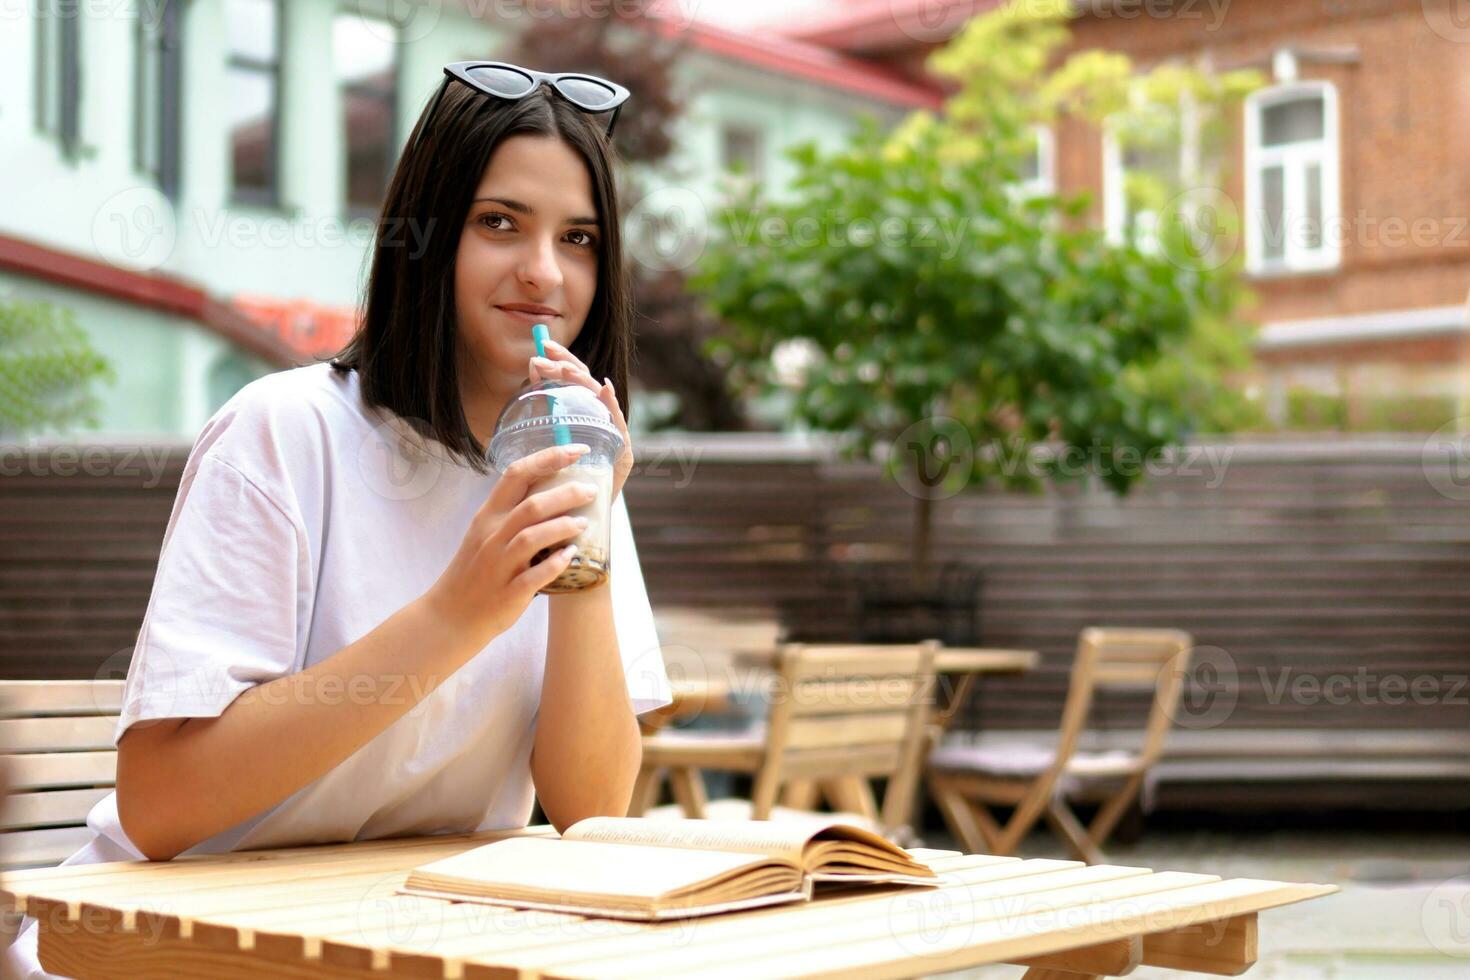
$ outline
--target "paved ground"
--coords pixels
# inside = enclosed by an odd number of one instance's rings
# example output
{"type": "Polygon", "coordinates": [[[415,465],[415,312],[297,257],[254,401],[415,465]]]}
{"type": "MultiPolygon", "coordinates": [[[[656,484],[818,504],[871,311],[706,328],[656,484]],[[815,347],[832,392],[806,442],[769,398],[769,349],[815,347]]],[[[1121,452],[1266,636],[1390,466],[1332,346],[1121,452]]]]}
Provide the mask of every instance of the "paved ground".
{"type": "MultiPolygon", "coordinates": [[[[1350,833],[1298,829],[1244,833],[1150,830],[1137,845],[1108,848],[1111,863],[1171,870],[1204,871],[1229,877],[1251,877],[1331,883],[1343,888],[1338,895],[1261,914],[1260,961],[1246,976],[1271,980],[1470,980],[1470,836],[1439,829],[1420,832],[1408,828],[1350,833]]],[[[948,980],[1012,980],[1023,972],[1013,967],[989,967],[943,975],[948,980]]],[[[1027,857],[1067,857],[1050,837],[1034,834],[1021,853],[1027,857]]],[[[1142,980],[1201,976],[1144,966],[1131,975],[1142,980]]],[[[933,847],[954,847],[952,840],[932,832],[924,842],[933,847]]]]}

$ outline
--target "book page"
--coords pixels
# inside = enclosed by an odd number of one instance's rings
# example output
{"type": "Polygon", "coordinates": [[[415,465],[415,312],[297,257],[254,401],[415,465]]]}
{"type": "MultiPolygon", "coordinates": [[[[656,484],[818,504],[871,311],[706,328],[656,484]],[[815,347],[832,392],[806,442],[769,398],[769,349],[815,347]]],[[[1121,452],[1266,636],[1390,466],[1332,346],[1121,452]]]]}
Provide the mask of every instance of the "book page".
{"type": "Polygon", "coordinates": [[[806,844],[820,831],[839,824],[818,819],[810,821],[662,820],[623,817],[591,817],[578,822],[567,829],[562,839],[660,847],[757,854],[781,858],[802,866],[806,844]]]}
{"type": "Polygon", "coordinates": [[[709,851],[673,853],[664,848],[615,846],[600,843],[539,838],[513,838],[486,845],[415,868],[410,881],[452,892],[452,882],[464,882],[484,886],[488,893],[505,895],[534,894],[553,897],[571,895],[628,897],[653,900],[705,883],[719,883],[735,873],[759,868],[764,862],[747,854],[709,851]]]}

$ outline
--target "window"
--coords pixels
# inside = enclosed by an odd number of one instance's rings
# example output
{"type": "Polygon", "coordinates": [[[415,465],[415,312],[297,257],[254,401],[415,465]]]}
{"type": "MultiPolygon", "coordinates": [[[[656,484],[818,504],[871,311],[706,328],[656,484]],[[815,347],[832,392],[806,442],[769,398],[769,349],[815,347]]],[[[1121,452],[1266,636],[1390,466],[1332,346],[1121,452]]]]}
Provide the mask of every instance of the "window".
{"type": "Polygon", "coordinates": [[[41,0],[35,6],[35,107],[37,128],[43,133],[55,136],[65,156],[75,159],[80,147],[80,11],[75,0],[41,0]]]}
{"type": "Polygon", "coordinates": [[[281,7],[278,0],[226,0],[226,25],[230,48],[226,96],[229,109],[232,168],[232,197],[237,201],[270,205],[278,205],[280,67],[281,51],[281,7]]]}
{"type": "Polygon", "coordinates": [[[157,6],[140,5],[135,30],[133,153],[135,170],[150,176],[170,199],[177,199],[179,187],[181,75],[180,22],[180,0],[166,0],[157,6]]]}
{"type": "Polygon", "coordinates": [[[1151,252],[1158,248],[1158,226],[1160,214],[1180,183],[1180,148],[1176,139],[1161,139],[1152,144],[1129,145],[1125,150],[1111,131],[1104,131],[1104,211],[1105,229],[1110,240],[1116,243],[1131,242],[1141,250],[1151,252]]]}
{"type": "Polygon", "coordinates": [[[1333,232],[1340,219],[1336,91],[1327,83],[1309,82],[1284,85],[1250,95],[1246,104],[1246,189],[1247,263],[1251,271],[1261,273],[1303,271],[1336,267],[1339,259],[1340,246],[1333,232]]]}
{"type": "Polygon", "coordinates": [[[348,212],[375,212],[382,201],[397,151],[396,126],[397,49],[396,28],[387,20],[372,19],[356,12],[339,14],[334,22],[334,63],[342,98],[345,199],[348,212]]]}
{"type": "Polygon", "coordinates": [[[1055,190],[1055,148],[1053,132],[1049,127],[1038,125],[1032,127],[1034,142],[1030,153],[1023,158],[1020,170],[1022,193],[1027,196],[1052,194],[1055,190]]]}
{"type": "Polygon", "coordinates": [[[759,128],[747,124],[730,123],[722,126],[721,135],[720,160],[722,169],[726,172],[759,181],[763,179],[763,134],[759,128]]]}

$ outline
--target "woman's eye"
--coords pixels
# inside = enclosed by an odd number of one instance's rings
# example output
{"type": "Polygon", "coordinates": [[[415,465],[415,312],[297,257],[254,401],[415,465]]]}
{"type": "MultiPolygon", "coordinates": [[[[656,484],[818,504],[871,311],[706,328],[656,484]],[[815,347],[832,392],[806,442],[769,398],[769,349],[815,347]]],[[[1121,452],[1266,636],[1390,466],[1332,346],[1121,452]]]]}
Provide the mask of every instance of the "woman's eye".
{"type": "Polygon", "coordinates": [[[496,226],[489,223],[499,221],[509,221],[508,216],[500,213],[492,213],[483,216],[479,219],[481,223],[491,230],[502,230],[502,227],[496,226]]]}
{"type": "Polygon", "coordinates": [[[578,230],[574,230],[568,234],[571,236],[581,236],[582,240],[574,243],[580,245],[590,248],[595,247],[597,240],[595,237],[584,231],[578,230]]]}

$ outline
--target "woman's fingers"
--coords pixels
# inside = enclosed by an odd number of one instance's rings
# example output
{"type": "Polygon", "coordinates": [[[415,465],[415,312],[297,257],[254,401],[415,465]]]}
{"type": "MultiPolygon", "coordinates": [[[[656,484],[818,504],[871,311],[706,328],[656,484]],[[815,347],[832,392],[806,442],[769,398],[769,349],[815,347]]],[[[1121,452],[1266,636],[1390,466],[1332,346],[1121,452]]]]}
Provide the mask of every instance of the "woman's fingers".
{"type": "Polygon", "coordinates": [[[512,567],[523,567],[544,549],[570,542],[586,527],[586,520],[570,516],[562,516],[528,526],[513,536],[505,548],[505,555],[512,567]]]}
{"type": "Polygon", "coordinates": [[[534,384],[546,379],[578,384],[597,392],[601,387],[586,370],[566,361],[554,361],[548,358],[532,357],[531,362],[531,370],[534,384]]]}
{"type": "Polygon", "coordinates": [[[511,588],[532,596],[548,585],[567,569],[577,550],[575,545],[568,545],[540,562],[532,565],[512,579],[511,588]]]}
{"type": "Polygon", "coordinates": [[[508,513],[525,500],[532,486],[561,470],[591,449],[585,444],[575,443],[570,445],[550,447],[537,451],[511,464],[500,476],[480,512],[508,513]]]}

